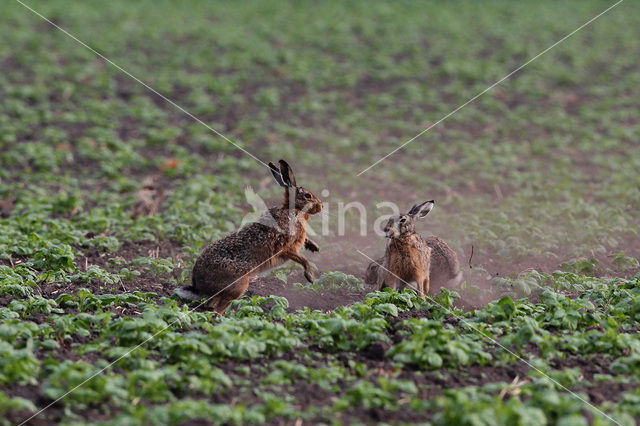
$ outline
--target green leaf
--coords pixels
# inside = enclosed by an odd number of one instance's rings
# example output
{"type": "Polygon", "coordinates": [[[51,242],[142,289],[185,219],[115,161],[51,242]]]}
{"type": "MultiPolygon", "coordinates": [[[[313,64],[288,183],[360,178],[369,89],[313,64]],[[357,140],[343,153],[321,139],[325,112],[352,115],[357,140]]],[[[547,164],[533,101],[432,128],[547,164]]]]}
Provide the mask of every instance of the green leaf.
{"type": "Polygon", "coordinates": [[[398,308],[396,305],[389,303],[382,303],[384,304],[375,305],[374,308],[377,312],[385,314],[388,314],[394,317],[398,317],[398,308]]]}
{"type": "Polygon", "coordinates": [[[443,363],[442,357],[435,352],[428,352],[426,356],[426,360],[429,365],[433,368],[438,368],[442,367],[443,363]]]}

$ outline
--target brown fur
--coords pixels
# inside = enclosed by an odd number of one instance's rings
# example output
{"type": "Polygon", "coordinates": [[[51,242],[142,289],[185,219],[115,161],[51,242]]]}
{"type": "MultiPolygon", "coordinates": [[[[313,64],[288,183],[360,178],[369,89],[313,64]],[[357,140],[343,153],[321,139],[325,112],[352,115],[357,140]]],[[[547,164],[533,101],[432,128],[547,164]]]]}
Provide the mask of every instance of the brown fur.
{"type": "Polygon", "coordinates": [[[379,291],[388,286],[399,291],[407,287],[410,287],[417,291],[419,296],[424,298],[429,289],[429,280],[430,258],[431,250],[424,241],[418,234],[402,234],[389,240],[386,248],[384,260],[378,280],[379,291]]]}
{"type": "Polygon", "coordinates": [[[430,285],[447,286],[458,285],[462,277],[456,254],[441,238],[434,236],[423,238],[415,232],[415,220],[426,216],[436,203],[432,200],[424,203],[414,205],[409,213],[391,217],[384,230],[390,240],[387,244],[384,257],[368,266],[365,278],[365,282],[369,284],[377,284],[380,290],[386,287],[392,287],[396,289],[402,289],[408,286],[414,288],[422,298],[429,291],[430,285]]]}
{"type": "Polygon", "coordinates": [[[433,285],[439,287],[448,287],[457,286],[462,279],[462,275],[459,264],[458,259],[456,254],[443,239],[437,236],[429,236],[424,239],[426,244],[431,248],[431,256],[430,279],[433,285]]]}
{"type": "MultiPolygon", "coordinates": [[[[244,227],[238,231],[210,244],[203,251],[195,263],[192,276],[192,286],[177,292],[180,296],[191,299],[209,297],[205,305],[222,316],[232,300],[238,298],[246,291],[251,277],[259,272],[270,269],[291,259],[304,267],[306,280],[313,282],[313,274],[309,262],[298,253],[302,246],[312,251],[318,251],[318,246],[306,237],[306,223],[310,215],[321,211],[323,205],[313,193],[301,187],[287,186],[285,190],[284,202],[282,206],[269,209],[259,220],[244,227]]],[[[288,165],[286,169],[291,179],[285,179],[285,184],[292,185],[296,181],[288,165]]],[[[283,186],[282,181],[276,177],[276,181],[283,186]]]]}
{"type": "MultiPolygon", "coordinates": [[[[457,255],[442,238],[435,236],[424,237],[425,244],[431,248],[429,275],[430,286],[435,288],[444,287],[451,287],[459,284],[462,277],[458,260],[457,255]]],[[[383,265],[384,257],[381,257],[368,265],[365,277],[365,283],[371,285],[377,284],[380,267],[379,265],[383,265]]]]}

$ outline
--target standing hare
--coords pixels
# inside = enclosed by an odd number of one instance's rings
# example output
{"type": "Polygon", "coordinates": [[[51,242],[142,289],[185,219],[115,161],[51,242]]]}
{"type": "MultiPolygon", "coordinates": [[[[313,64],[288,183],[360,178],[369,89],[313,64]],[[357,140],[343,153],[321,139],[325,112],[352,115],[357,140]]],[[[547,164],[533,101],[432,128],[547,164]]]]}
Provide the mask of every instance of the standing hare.
{"type": "Polygon", "coordinates": [[[223,315],[231,301],[238,298],[247,290],[251,276],[274,267],[290,259],[304,266],[304,276],[310,283],[314,280],[310,263],[298,252],[303,245],[308,251],[319,252],[319,245],[306,237],[306,223],[310,215],[318,213],[322,210],[322,203],[313,193],[297,185],[292,169],[284,160],[279,160],[279,168],[273,163],[268,164],[277,183],[285,188],[283,205],[271,208],[256,221],[206,247],[196,261],[193,270],[191,286],[175,290],[177,295],[186,299],[197,300],[208,297],[205,306],[223,315]]]}
{"type": "Polygon", "coordinates": [[[452,286],[458,285],[462,279],[462,275],[455,252],[441,238],[434,236],[423,238],[415,232],[415,220],[426,216],[436,203],[432,200],[414,206],[407,214],[391,217],[384,229],[386,236],[390,239],[387,245],[384,257],[369,265],[366,273],[365,282],[369,284],[377,284],[380,289],[388,286],[397,289],[409,286],[417,290],[418,294],[422,297],[429,292],[430,284],[452,286]]]}

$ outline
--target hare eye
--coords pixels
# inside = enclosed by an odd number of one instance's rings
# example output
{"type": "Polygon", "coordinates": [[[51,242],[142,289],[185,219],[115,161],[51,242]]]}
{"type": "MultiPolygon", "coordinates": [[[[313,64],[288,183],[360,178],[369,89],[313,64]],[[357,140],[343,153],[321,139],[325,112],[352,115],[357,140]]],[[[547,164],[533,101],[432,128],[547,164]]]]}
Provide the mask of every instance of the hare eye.
{"type": "Polygon", "coordinates": [[[400,221],[400,223],[402,223],[406,222],[406,218],[401,218],[400,221]]]}
{"type": "Polygon", "coordinates": [[[305,193],[304,196],[306,199],[311,199],[311,194],[307,193],[305,193]]]}

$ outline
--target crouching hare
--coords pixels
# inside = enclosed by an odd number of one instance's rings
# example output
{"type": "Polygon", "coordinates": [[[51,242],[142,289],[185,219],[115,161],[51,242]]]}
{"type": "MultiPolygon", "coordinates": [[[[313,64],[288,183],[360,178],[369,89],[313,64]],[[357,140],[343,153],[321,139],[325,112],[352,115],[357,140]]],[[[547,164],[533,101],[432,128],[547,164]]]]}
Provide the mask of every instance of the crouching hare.
{"type": "Polygon", "coordinates": [[[420,297],[424,298],[424,294],[429,292],[430,283],[445,286],[455,286],[461,282],[462,276],[456,254],[447,244],[444,240],[436,236],[424,238],[415,232],[415,221],[426,216],[434,208],[435,202],[431,200],[418,205],[414,205],[408,213],[391,217],[384,229],[386,236],[389,240],[387,244],[384,257],[368,265],[365,282],[369,284],[377,284],[380,290],[386,287],[391,287],[395,289],[402,289],[408,286],[417,291],[420,297]]]}
{"type": "Polygon", "coordinates": [[[259,272],[270,269],[289,260],[299,263],[304,267],[304,276],[310,283],[314,280],[310,263],[298,253],[302,246],[313,252],[319,251],[319,245],[306,237],[306,223],[310,215],[318,213],[322,210],[322,203],[313,193],[297,185],[292,169],[284,160],[279,160],[279,167],[272,163],[268,164],[276,181],[280,186],[285,188],[283,205],[271,208],[257,220],[236,232],[212,243],[204,249],[194,265],[191,286],[176,290],[177,295],[186,299],[197,300],[207,298],[205,306],[223,316],[230,302],[240,297],[248,287],[250,278],[259,272]]]}

